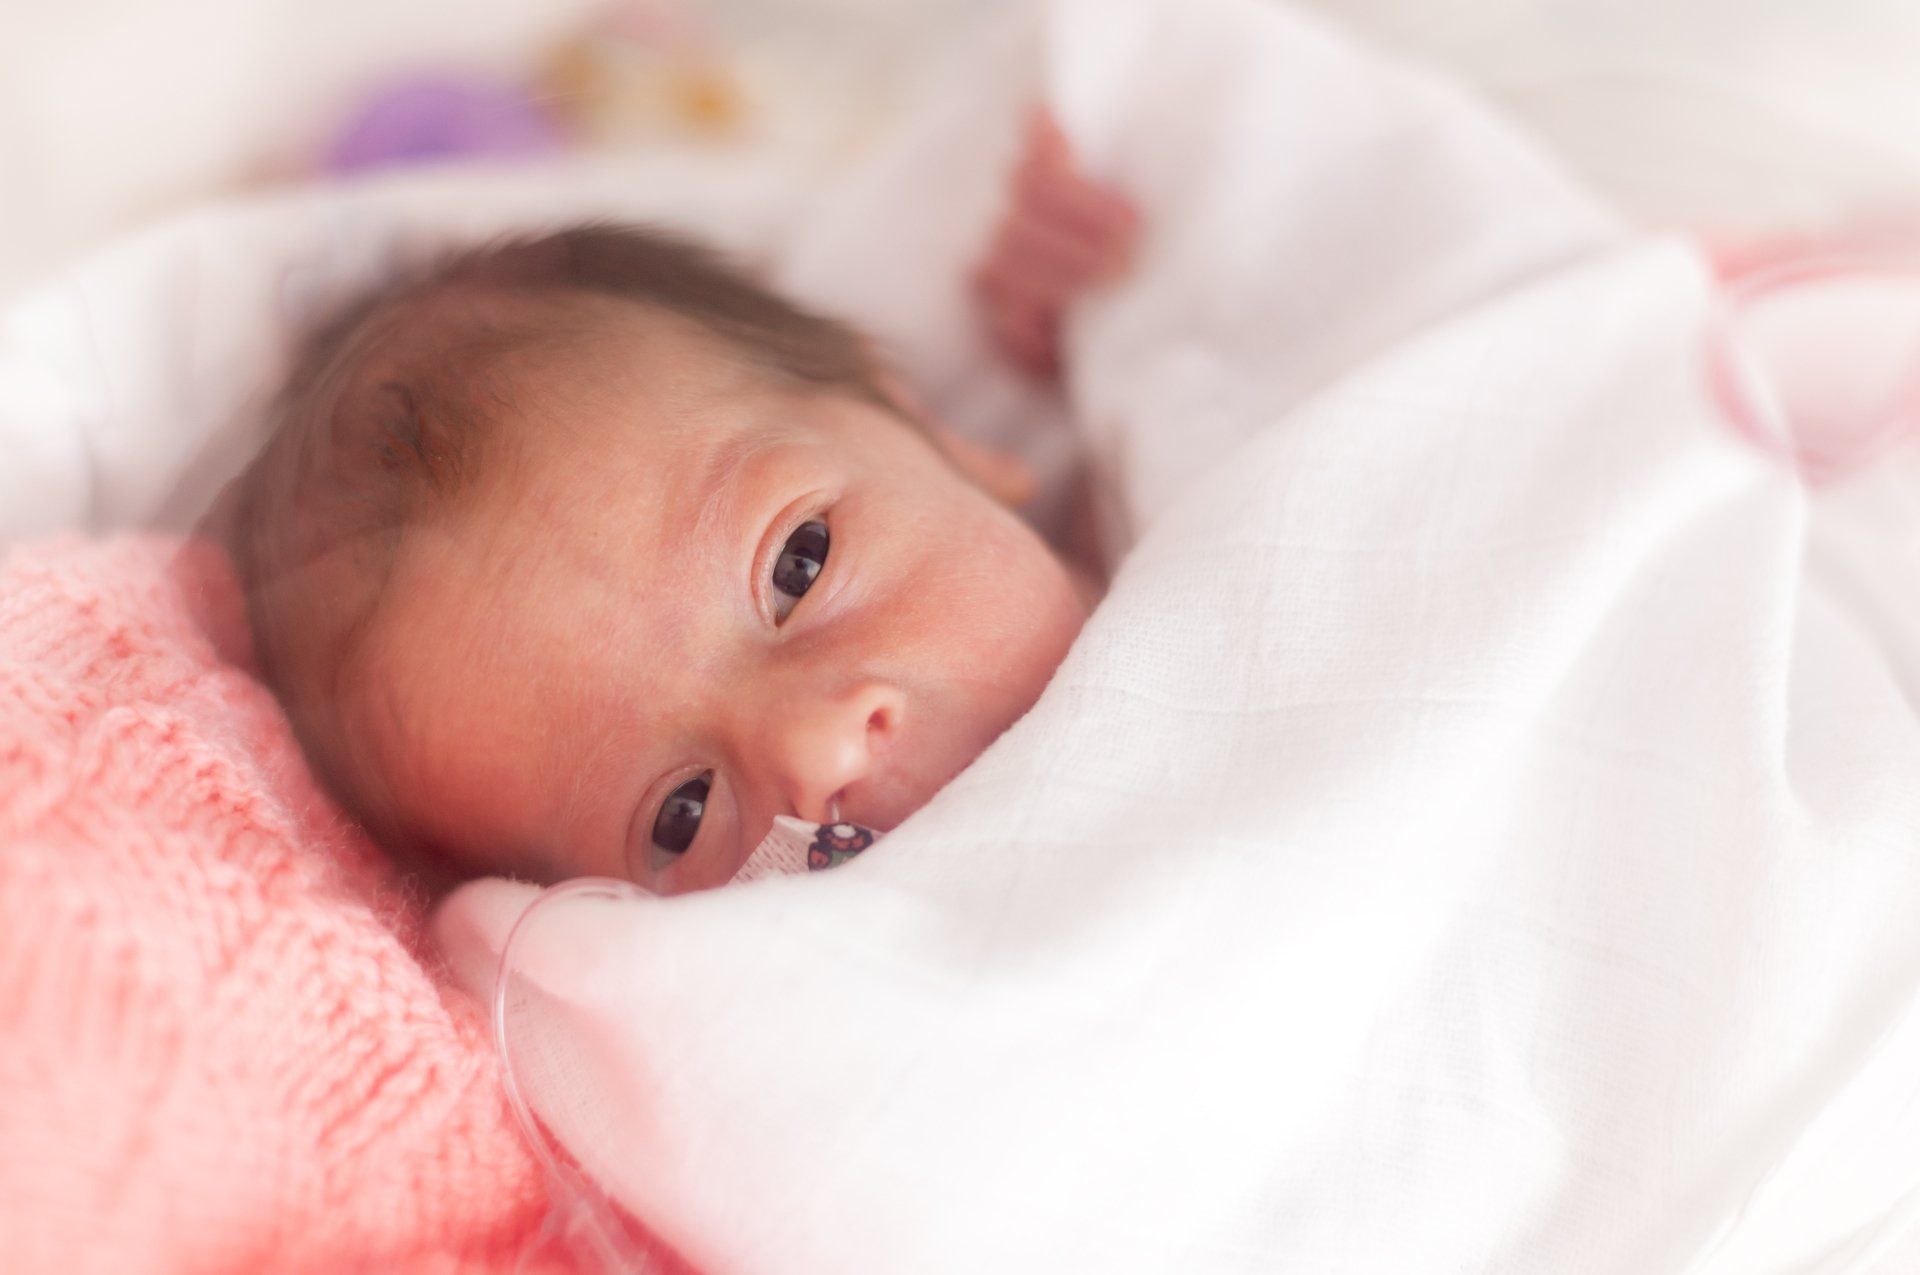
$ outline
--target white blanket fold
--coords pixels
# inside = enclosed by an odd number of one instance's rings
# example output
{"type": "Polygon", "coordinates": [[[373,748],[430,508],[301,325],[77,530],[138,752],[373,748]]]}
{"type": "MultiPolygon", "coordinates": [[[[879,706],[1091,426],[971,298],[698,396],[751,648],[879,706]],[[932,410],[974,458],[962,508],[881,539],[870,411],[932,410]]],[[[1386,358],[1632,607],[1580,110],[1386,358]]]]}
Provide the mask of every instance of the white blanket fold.
{"type": "MultiPolygon", "coordinates": [[[[886,843],[843,869],[675,900],[593,905],[529,959],[556,996],[536,1021],[559,1059],[530,1094],[541,1117],[621,1202],[708,1272],[1574,1272],[1895,1270],[1920,1208],[1920,726],[1913,711],[1915,606],[1872,589],[1915,566],[1909,474],[1890,469],[1818,500],[1722,421],[1699,355],[1714,290],[1684,244],[1630,240],[1472,105],[1260,4],[1146,1],[1050,8],[1043,57],[1059,108],[1095,163],[1139,198],[1151,239],[1135,276],[1084,316],[1073,346],[1076,400],[1117,480],[1119,524],[1139,536],[1106,599],[1036,708],[886,843]]],[[[526,890],[497,881],[467,888],[440,918],[456,963],[478,987],[526,890]]],[[[920,332],[938,332],[959,300],[928,284],[920,332]]],[[[884,170],[857,194],[870,216],[890,197],[884,170]]],[[[875,263],[911,252],[876,231],[875,263]]]]}

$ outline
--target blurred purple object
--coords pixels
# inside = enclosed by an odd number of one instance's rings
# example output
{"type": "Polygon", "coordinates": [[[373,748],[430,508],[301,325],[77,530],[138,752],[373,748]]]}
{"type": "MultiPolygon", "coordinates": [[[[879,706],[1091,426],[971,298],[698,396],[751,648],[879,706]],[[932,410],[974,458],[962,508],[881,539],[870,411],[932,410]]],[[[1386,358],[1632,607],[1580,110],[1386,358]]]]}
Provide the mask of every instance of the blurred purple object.
{"type": "Polygon", "coordinates": [[[352,117],[323,166],[326,171],[341,175],[410,164],[465,158],[532,159],[560,150],[565,138],[561,128],[541,110],[529,93],[514,83],[478,74],[447,73],[409,76],[375,91],[352,117]]]}

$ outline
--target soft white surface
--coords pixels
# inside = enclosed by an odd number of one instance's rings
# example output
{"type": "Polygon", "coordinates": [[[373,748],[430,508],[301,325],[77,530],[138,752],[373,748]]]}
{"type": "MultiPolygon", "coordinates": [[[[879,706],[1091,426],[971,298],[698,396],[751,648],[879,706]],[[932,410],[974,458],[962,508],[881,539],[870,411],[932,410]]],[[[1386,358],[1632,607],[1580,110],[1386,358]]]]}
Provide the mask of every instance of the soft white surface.
{"type": "Polygon", "coordinates": [[[1715,230],[1761,231],[1883,215],[1912,219],[1920,188],[1920,8],[1909,0],[1830,0],[1817,4],[1740,0],[1460,0],[1423,4],[1394,0],[1312,0],[1313,6],[1382,44],[1442,65],[1490,95],[1613,200],[1642,220],[1715,230]]]}
{"type": "MultiPolygon", "coordinates": [[[[1716,0],[1311,0],[1311,5],[1372,38],[1440,64],[1491,93],[1618,202],[1644,217],[1747,230],[1811,223],[1920,199],[1920,6],[1905,0],[1823,0],[1820,4],[1716,0]]],[[[524,75],[603,6],[595,0],[191,0],[44,0],[0,6],[0,285],[0,294],[42,278],[127,227],[307,164],[370,85],[409,68],[453,66],[524,75]]],[[[782,67],[782,90],[813,88],[882,100],[969,19],[1019,0],[647,0],[708,18],[747,60],[782,67]]]]}
{"type": "Polygon", "coordinates": [[[796,150],[845,140],[843,115],[885,103],[927,54],[950,43],[954,33],[1012,0],[327,0],[23,0],[0,4],[0,273],[0,298],[44,280],[83,254],[139,225],[269,181],[296,180],[311,173],[373,90],[410,74],[453,70],[531,83],[559,47],[612,12],[678,14],[681,29],[711,43],[739,74],[752,103],[748,132],[796,150]]]}
{"type": "MultiPolygon", "coordinates": [[[[1514,139],[1441,87],[1359,54],[1278,10],[1238,0],[1058,0],[1042,47],[921,134],[898,171],[977,164],[1023,66],[1038,67],[1084,149],[1141,201],[1151,236],[1135,277],[1085,316],[1072,345],[1076,395],[1116,484],[1114,527],[1139,539],[1108,596],[1039,705],[932,804],[851,866],[694,897],[588,907],[528,952],[549,1068],[531,1078],[539,1114],[614,1194],[704,1270],[810,1272],[1669,1272],[1906,1271],[1920,1209],[1920,738],[1915,473],[1886,467],[1817,500],[1719,419],[1699,353],[1714,295],[1699,259],[1679,243],[1626,239],[1514,139]]],[[[859,191],[863,260],[879,271],[952,233],[941,188],[881,173],[859,191]],[[894,235],[927,213],[919,247],[894,235]]],[[[493,881],[457,894],[439,922],[462,976],[484,988],[501,933],[529,892],[493,881]]],[[[895,277],[904,345],[952,320],[954,295],[895,277]]]]}
{"type": "Polygon", "coordinates": [[[452,66],[504,75],[529,72],[551,46],[586,20],[598,0],[358,0],[163,0],[19,0],[0,5],[0,237],[0,295],[47,277],[75,255],[142,220],[189,205],[274,171],[297,172],[324,152],[369,88],[405,71],[452,66]]]}

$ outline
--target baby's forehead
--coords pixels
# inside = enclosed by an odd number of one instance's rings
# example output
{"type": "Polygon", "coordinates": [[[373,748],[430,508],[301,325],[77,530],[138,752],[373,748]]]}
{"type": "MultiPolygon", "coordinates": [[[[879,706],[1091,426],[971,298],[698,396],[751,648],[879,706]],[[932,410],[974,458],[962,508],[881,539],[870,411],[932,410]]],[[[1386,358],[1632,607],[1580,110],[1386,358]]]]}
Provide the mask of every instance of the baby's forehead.
{"type": "Polygon", "coordinates": [[[820,428],[809,405],[754,387],[681,388],[651,384],[638,393],[560,394],[528,412],[541,418],[526,434],[527,442],[502,458],[473,511],[477,521],[512,522],[519,534],[544,541],[586,520],[605,525],[607,534],[647,534],[676,543],[696,529],[732,520],[741,501],[792,471],[834,456],[844,444],[831,430],[820,428]]]}
{"type": "Polygon", "coordinates": [[[377,443],[397,425],[406,441],[407,460],[432,461],[426,450],[471,457],[470,474],[498,479],[501,458],[578,453],[579,448],[648,441],[672,450],[690,426],[717,427],[746,412],[724,410],[778,390],[771,377],[697,324],[645,304],[588,294],[480,293],[472,296],[436,295],[370,317],[339,386],[346,410],[322,412],[377,443]]]}
{"type": "Polygon", "coordinates": [[[571,289],[508,289],[470,285],[451,285],[397,298],[365,318],[349,356],[355,381],[362,387],[388,380],[428,380],[453,373],[469,379],[479,374],[502,393],[505,385],[591,385],[654,375],[675,367],[716,377],[741,360],[722,340],[690,319],[644,302],[571,289]]]}
{"type": "Polygon", "coordinates": [[[826,448],[839,445],[834,430],[821,428],[849,405],[871,405],[844,388],[797,384],[675,315],[610,315],[606,323],[570,340],[555,342],[501,370],[500,405],[512,418],[511,434],[526,445],[527,456],[571,461],[585,447],[605,461],[620,456],[660,465],[699,466],[714,448],[775,445],[804,441],[826,448]]]}

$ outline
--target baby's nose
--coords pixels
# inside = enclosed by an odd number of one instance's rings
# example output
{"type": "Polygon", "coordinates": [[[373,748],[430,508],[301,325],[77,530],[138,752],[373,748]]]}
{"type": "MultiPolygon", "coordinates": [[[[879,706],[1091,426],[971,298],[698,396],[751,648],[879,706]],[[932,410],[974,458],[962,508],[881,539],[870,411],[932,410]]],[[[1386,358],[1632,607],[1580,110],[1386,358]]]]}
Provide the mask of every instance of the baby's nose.
{"type": "Polygon", "coordinates": [[[839,694],[814,698],[794,706],[780,724],[779,753],[787,797],[797,817],[822,824],[840,817],[859,818],[858,805],[841,815],[839,804],[857,799],[857,787],[873,777],[880,757],[898,734],[904,718],[904,698],[896,688],[884,682],[865,682],[839,694]]]}

